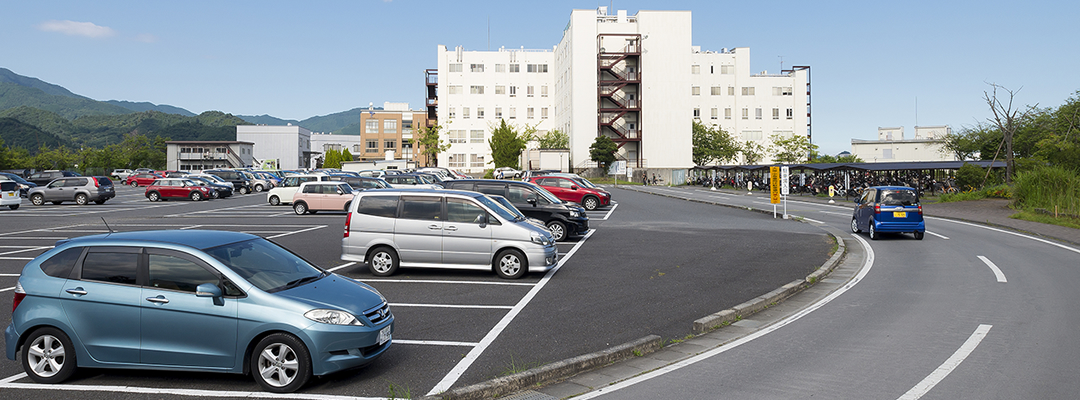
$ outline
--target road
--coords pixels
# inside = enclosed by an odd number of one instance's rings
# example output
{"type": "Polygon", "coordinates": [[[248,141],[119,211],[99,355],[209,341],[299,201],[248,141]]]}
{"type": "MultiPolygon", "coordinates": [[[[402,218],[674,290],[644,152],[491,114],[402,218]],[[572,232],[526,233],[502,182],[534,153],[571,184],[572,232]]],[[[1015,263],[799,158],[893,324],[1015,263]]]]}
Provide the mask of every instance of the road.
{"type": "MultiPolygon", "coordinates": [[[[847,236],[844,243],[864,249],[856,263],[862,264],[861,278],[819,308],[760,336],[645,375],[601,391],[589,393],[578,398],[629,399],[690,398],[771,399],[825,398],[848,399],[886,398],[907,399],[925,398],[956,399],[960,398],[1047,399],[1075,398],[1080,391],[1080,345],[1080,315],[1071,306],[1080,302],[1080,252],[1075,247],[975,224],[928,217],[926,238],[919,242],[910,235],[886,235],[882,240],[870,241],[865,233],[847,236]]],[[[788,203],[789,214],[840,230],[849,230],[850,204],[843,202],[836,205],[794,201],[788,203]]],[[[645,189],[655,193],[739,206],[768,207],[767,194],[719,193],[699,188],[655,188],[645,189]]]]}

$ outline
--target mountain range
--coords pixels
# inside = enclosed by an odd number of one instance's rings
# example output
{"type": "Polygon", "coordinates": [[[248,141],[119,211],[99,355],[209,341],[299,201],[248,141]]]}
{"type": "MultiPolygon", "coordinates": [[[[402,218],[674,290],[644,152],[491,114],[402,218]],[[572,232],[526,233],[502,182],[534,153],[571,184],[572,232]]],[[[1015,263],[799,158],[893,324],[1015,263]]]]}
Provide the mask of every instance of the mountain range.
{"type": "Polygon", "coordinates": [[[359,134],[360,108],[298,121],[282,119],[267,115],[250,116],[229,114],[218,111],[209,111],[198,115],[183,108],[169,105],[117,100],[100,101],[76,94],[61,86],[18,74],[6,68],[0,68],[0,137],[6,145],[26,148],[32,152],[43,146],[88,146],[99,147],[120,141],[123,135],[134,133],[167,137],[173,140],[235,140],[235,124],[298,125],[314,132],[327,132],[337,134],[359,134]]]}

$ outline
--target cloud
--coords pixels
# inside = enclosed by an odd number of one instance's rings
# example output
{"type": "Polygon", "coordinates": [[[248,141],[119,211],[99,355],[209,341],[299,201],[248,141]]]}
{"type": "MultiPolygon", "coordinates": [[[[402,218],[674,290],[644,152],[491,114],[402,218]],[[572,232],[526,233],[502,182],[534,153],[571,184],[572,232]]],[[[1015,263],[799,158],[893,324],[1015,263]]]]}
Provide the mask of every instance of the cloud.
{"type": "Polygon", "coordinates": [[[49,20],[38,25],[38,29],[47,32],[57,32],[69,35],[96,38],[103,38],[115,36],[116,31],[108,27],[99,26],[89,22],[85,22],[49,20]]]}

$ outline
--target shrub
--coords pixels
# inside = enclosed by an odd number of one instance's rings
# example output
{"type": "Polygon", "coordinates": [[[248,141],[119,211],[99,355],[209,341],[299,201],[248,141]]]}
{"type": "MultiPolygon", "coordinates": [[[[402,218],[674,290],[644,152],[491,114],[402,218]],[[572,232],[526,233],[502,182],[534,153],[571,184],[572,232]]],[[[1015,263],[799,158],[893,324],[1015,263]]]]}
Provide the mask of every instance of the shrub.
{"type": "Polygon", "coordinates": [[[1017,208],[1030,210],[1041,209],[1052,211],[1056,209],[1062,213],[1072,215],[1080,215],[1080,175],[1077,171],[1059,166],[1042,166],[1029,171],[1017,173],[1013,192],[1014,202],[1017,208]]]}
{"type": "Polygon", "coordinates": [[[494,179],[494,169],[486,169],[484,174],[483,179],[494,179]]]}
{"type": "Polygon", "coordinates": [[[976,165],[966,163],[957,170],[956,177],[956,184],[961,191],[967,191],[970,189],[977,189],[981,187],[986,173],[985,169],[976,165]]]}

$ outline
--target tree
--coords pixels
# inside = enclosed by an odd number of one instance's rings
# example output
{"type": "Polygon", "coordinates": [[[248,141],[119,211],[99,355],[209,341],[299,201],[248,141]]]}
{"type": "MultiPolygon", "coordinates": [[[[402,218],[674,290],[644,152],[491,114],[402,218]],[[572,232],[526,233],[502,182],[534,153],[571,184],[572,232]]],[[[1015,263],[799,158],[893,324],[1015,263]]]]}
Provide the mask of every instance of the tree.
{"type": "Polygon", "coordinates": [[[984,125],[980,124],[973,127],[965,127],[956,132],[952,132],[946,135],[943,139],[944,141],[940,151],[944,154],[952,155],[958,160],[962,161],[975,159],[976,153],[981,154],[982,145],[987,142],[987,137],[992,135],[991,129],[984,125]]]}
{"type": "Polygon", "coordinates": [[[764,147],[759,143],[752,141],[746,141],[740,148],[740,150],[743,155],[745,163],[749,165],[754,165],[762,159],[764,155],[764,147]]]}
{"type": "Polygon", "coordinates": [[[437,155],[442,152],[447,151],[451,147],[451,143],[443,143],[440,137],[440,131],[444,128],[440,125],[436,125],[429,127],[425,127],[421,126],[416,129],[416,135],[408,141],[415,147],[416,155],[421,155],[425,157],[425,166],[433,166],[433,161],[437,159],[437,155]]]}
{"type": "Polygon", "coordinates": [[[1011,185],[1014,168],[1014,136],[1021,127],[1022,121],[1026,120],[1037,105],[1030,107],[1025,111],[1021,113],[1019,109],[1013,109],[1013,102],[1016,92],[995,84],[989,84],[993,87],[990,93],[984,91],[984,99],[990,107],[994,117],[988,120],[1003,134],[1002,143],[1004,147],[1006,159],[1006,183],[1011,185]],[[999,88],[1009,93],[1007,103],[1003,103],[996,95],[999,88]]]}
{"type": "Polygon", "coordinates": [[[594,142],[590,147],[590,159],[598,164],[601,169],[606,170],[616,159],[615,154],[618,148],[614,141],[607,136],[601,135],[596,138],[594,142]]]}
{"type": "Polygon", "coordinates": [[[521,153],[526,147],[527,143],[532,139],[536,128],[528,125],[519,133],[515,126],[508,124],[505,119],[500,119],[499,125],[493,128],[491,136],[488,142],[492,155],[492,160],[489,162],[494,164],[494,168],[509,167],[517,169],[519,166],[519,161],[521,153]]]}
{"type": "Polygon", "coordinates": [[[342,147],[340,161],[343,162],[341,163],[354,161],[354,159],[353,155],[349,152],[348,148],[343,148],[342,147]]]}
{"type": "Polygon", "coordinates": [[[775,134],[770,136],[771,143],[769,147],[770,152],[774,153],[773,162],[793,164],[808,159],[809,154],[819,147],[811,143],[809,137],[800,135],[796,135],[786,138],[779,134],[775,134]]]}
{"type": "Polygon", "coordinates": [[[550,130],[543,136],[538,138],[539,146],[540,149],[569,149],[569,136],[558,129],[550,130]]]}
{"type": "Polygon", "coordinates": [[[325,151],[324,156],[323,168],[330,168],[339,169],[341,166],[341,154],[336,150],[331,148],[325,151]]]}
{"type": "Polygon", "coordinates": [[[738,144],[735,140],[729,133],[718,127],[709,127],[694,119],[692,136],[693,144],[693,149],[692,160],[697,165],[708,165],[716,162],[721,164],[729,162],[733,160],[737,157],[739,150],[738,144]]]}

